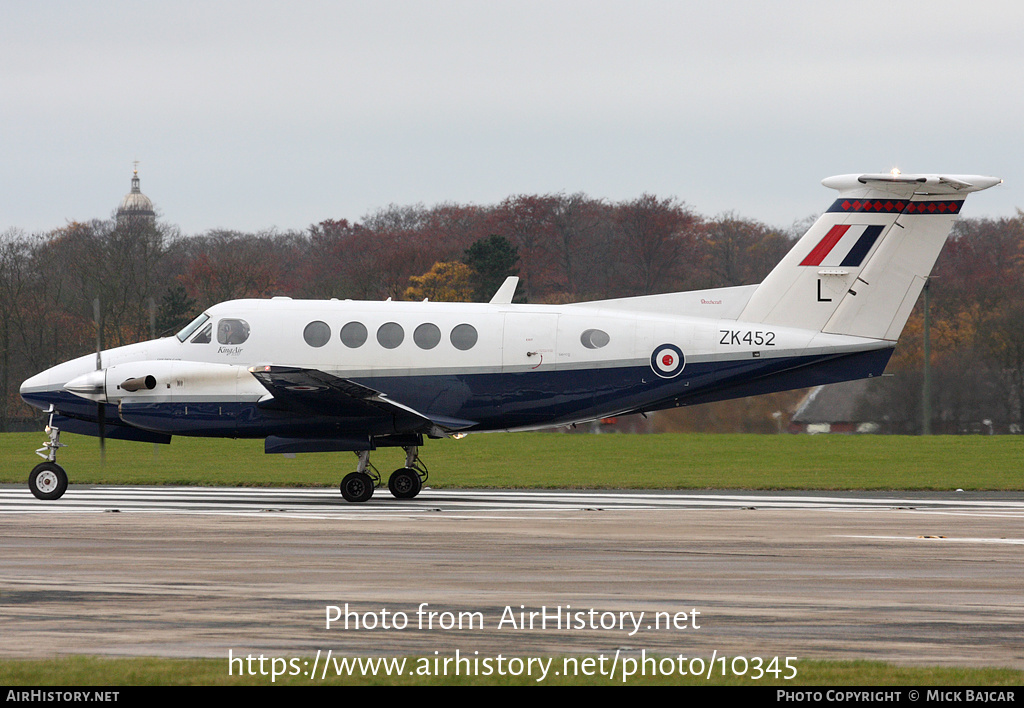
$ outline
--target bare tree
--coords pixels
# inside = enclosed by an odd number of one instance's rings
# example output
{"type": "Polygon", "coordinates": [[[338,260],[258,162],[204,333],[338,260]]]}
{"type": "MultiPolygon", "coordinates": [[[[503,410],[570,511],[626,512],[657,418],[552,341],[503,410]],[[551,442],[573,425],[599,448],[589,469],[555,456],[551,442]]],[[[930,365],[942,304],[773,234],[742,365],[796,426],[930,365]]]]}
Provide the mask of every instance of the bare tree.
{"type": "Polygon", "coordinates": [[[645,295],[677,289],[687,270],[694,268],[692,262],[685,262],[686,253],[693,253],[696,228],[700,221],[683,203],[673,198],[661,199],[649,194],[645,194],[635,200],[616,204],[614,220],[621,231],[624,247],[621,253],[623,261],[633,278],[633,294],[645,295]]]}

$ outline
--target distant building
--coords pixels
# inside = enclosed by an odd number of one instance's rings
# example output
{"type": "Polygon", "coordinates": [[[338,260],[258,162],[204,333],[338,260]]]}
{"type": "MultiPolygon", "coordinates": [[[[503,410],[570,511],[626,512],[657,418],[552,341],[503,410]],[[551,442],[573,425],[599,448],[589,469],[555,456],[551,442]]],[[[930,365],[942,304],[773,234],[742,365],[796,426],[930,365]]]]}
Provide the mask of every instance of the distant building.
{"type": "Polygon", "coordinates": [[[792,418],[788,430],[794,433],[875,433],[881,429],[877,422],[861,419],[858,413],[858,405],[872,382],[871,378],[815,387],[810,391],[792,418]]]}
{"type": "Polygon", "coordinates": [[[152,201],[140,191],[140,182],[136,165],[131,182],[131,190],[123,199],[121,204],[116,213],[117,227],[151,226],[155,224],[155,213],[152,201]]]}

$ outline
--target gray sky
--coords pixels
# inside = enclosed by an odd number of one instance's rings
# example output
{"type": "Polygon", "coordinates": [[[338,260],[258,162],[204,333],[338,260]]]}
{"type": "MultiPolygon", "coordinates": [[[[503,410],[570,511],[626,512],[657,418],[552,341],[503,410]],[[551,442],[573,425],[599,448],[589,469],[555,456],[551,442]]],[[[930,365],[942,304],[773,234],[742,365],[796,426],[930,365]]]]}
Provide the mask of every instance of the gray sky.
{"type": "Polygon", "coordinates": [[[993,2],[753,2],[555,1],[191,2],[3,0],[0,49],[0,229],[49,230],[70,221],[109,217],[129,188],[133,160],[139,160],[142,186],[166,221],[191,234],[218,227],[244,230],[301,228],[326,218],[356,219],[388,203],[495,203],[512,194],[583,191],[593,197],[624,201],[646,193],[677,197],[708,217],[729,210],[782,227],[825,208],[834,194],[819,184],[827,175],[872,171],[971,173],[1001,176],[1006,184],[972,197],[963,213],[970,216],[1012,216],[1024,203],[1024,2],[993,2]]]}

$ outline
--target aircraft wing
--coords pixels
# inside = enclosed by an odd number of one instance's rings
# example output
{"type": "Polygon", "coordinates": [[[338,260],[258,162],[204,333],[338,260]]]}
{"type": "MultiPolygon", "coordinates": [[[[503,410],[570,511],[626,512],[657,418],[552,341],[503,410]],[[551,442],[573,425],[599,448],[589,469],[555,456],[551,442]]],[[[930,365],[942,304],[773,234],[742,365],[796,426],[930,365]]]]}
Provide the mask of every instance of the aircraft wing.
{"type": "Polygon", "coordinates": [[[420,432],[439,437],[476,425],[476,421],[472,421],[433,415],[425,415],[414,409],[391,399],[384,393],[350,380],[338,377],[316,369],[266,365],[249,368],[250,372],[272,395],[259,403],[262,407],[293,411],[298,413],[353,418],[371,418],[394,417],[396,430],[406,432],[420,432]]]}

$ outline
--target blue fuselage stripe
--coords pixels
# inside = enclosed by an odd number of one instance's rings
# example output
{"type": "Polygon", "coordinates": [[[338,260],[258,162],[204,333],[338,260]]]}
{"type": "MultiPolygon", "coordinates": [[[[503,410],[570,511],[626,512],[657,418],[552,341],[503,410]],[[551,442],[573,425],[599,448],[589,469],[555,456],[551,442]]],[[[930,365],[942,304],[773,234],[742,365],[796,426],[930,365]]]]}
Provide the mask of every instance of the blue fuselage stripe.
{"type": "MultiPolygon", "coordinates": [[[[418,376],[382,376],[356,379],[425,415],[476,421],[470,432],[556,425],[626,412],[647,411],[881,375],[893,349],[887,348],[845,355],[736,359],[726,361],[688,363],[676,378],[661,378],[648,366],[509,373],[461,374],[418,376]]],[[[259,408],[254,402],[175,402],[123,404],[120,417],[116,406],[106,406],[106,423],[113,425],[129,423],[140,428],[172,434],[206,436],[265,437],[271,435],[306,437],[342,436],[356,430],[371,436],[411,431],[396,430],[392,416],[353,419],[330,415],[301,416],[291,412],[259,408]]],[[[96,423],[96,404],[61,390],[25,393],[27,402],[44,409],[52,403],[62,415],[96,423]]]]}

